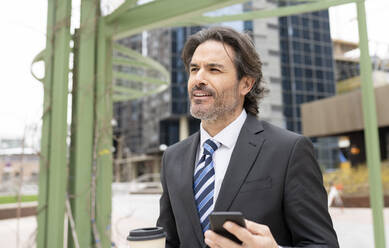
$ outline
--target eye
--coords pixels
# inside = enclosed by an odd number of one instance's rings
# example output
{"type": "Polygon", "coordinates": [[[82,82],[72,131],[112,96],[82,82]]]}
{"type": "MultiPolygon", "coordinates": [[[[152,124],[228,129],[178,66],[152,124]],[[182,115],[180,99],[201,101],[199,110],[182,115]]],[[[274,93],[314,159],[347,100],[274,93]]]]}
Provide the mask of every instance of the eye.
{"type": "Polygon", "coordinates": [[[210,71],[215,72],[219,72],[221,71],[217,68],[210,68],[210,71]]]}
{"type": "Polygon", "coordinates": [[[193,67],[189,69],[191,70],[189,71],[194,72],[198,70],[198,68],[194,67],[193,67]]]}

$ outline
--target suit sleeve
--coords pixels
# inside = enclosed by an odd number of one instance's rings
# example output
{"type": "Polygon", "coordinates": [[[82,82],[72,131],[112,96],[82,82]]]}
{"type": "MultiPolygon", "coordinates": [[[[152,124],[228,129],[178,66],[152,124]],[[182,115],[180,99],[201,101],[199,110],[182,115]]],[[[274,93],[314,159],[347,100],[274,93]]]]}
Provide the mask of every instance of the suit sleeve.
{"type": "Polygon", "coordinates": [[[163,227],[166,234],[166,248],[179,248],[180,244],[177,232],[175,219],[170,200],[167,186],[165,173],[166,173],[165,152],[162,159],[161,180],[163,191],[160,200],[160,213],[159,217],[157,221],[157,226],[163,227]]]}
{"type": "Polygon", "coordinates": [[[301,135],[295,143],[290,156],[285,180],[284,197],[284,211],[287,224],[292,234],[293,246],[300,247],[327,247],[334,248],[339,247],[336,234],[332,225],[332,221],[328,212],[327,199],[327,194],[323,184],[322,174],[314,155],[312,143],[306,138],[301,135]]]}

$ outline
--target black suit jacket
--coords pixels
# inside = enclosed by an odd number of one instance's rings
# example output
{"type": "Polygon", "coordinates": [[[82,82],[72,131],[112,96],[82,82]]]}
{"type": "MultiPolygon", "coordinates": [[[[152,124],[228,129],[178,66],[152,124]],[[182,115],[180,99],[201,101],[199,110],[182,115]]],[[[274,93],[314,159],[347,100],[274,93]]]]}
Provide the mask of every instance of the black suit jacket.
{"type": "MultiPolygon", "coordinates": [[[[274,126],[264,121],[259,121],[249,113],[242,128],[230,160],[215,206],[214,211],[241,211],[246,219],[269,226],[273,236],[279,245],[285,247],[339,247],[337,237],[333,228],[327,205],[327,195],[322,183],[322,175],[313,153],[313,148],[311,143],[307,138],[274,126]]],[[[162,161],[162,169],[161,178],[163,189],[163,193],[160,200],[160,215],[156,225],[163,227],[167,234],[166,248],[180,247],[185,248],[193,248],[206,247],[197,212],[193,192],[193,176],[197,149],[199,144],[200,136],[198,132],[185,140],[170,147],[165,151],[162,161]]]]}

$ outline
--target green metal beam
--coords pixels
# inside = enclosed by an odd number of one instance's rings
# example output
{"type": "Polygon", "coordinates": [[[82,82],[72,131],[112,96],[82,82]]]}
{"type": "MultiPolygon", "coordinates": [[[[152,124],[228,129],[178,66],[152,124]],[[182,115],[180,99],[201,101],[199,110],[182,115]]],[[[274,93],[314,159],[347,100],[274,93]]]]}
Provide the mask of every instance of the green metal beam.
{"type": "MultiPolygon", "coordinates": [[[[46,56],[46,50],[43,50],[35,56],[32,62],[31,67],[31,71],[30,71],[33,77],[37,80],[43,83],[46,83],[44,82],[45,80],[45,76],[44,76],[41,78],[40,78],[36,75],[35,74],[32,68],[34,63],[39,62],[43,61],[44,63],[46,56]]],[[[46,70],[46,69],[45,67],[45,72],[46,70]]],[[[48,69],[50,69],[51,68],[47,68],[48,69]]],[[[46,64],[44,65],[46,66],[46,64]]]]}
{"type": "Polygon", "coordinates": [[[131,67],[134,67],[146,69],[152,69],[154,68],[150,65],[146,63],[137,61],[133,59],[125,58],[120,57],[120,58],[117,57],[113,59],[113,64],[115,65],[119,65],[131,67]]]}
{"type": "Polygon", "coordinates": [[[144,56],[138,52],[134,50],[124,46],[117,43],[114,43],[113,47],[115,52],[116,51],[128,56],[136,61],[147,64],[154,69],[161,73],[167,80],[168,81],[170,81],[170,72],[162,65],[158,62],[148,57],[144,56]]]}
{"type": "Polygon", "coordinates": [[[145,97],[150,95],[155,94],[167,88],[167,85],[163,85],[162,87],[155,89],[151,91],[145,92],[147,93],[134,90],[130,90],[132,89],[126,87],[120,88],[117,86],[114,87],[114,91],[118,90],[119,91],[125,94],[114,94],[113,96],[113,100],[114,102],[127,101],[131,100],[138,99],[141,97],[145,97]]]}
{"type": "Polygon", "coordinates": [[[50,161],[49,166],[48,202],[47,206],[48,210],[46,231],[47,231],[46,241],[47,239],[46,247],[62,247],[63,245],[65,202],[67,171],[67,146],[66,142],[67,134],[67,109],[68,87],[69,61],[70,45],[70,28],[71,0],[58,1],[55,6],[56,10],[56,15],[54,29],[55,27],[54,40],[54,61],[53,68],[52,83],[51,120],[51,127],[49,135],[49,141],[50,145],[49,154],[50,161]]]}
{"type": "MultiPolygon", "coordinates": [[[[94,122],[95,66],[96,20],[99,17],[97,13],[99,4],[99,0],[81,0],[81,15],[80,28],[77,32],[74,39],[75,47],[75,58],[73,78],[72,131],[71,142],[69,176],[69,192],[76,231],[80,247],[90,247],[92,243],[91,212],[91,179],[93,148],[94,122]]],[[[74,241],[72,235],[68,235],[69,240],[68,247],[75,247],[74,241]]]]}
{"type": "Polygon", "coordinates": [[[163,85],[168,84],[168,82],[163,80],[160,80],[155,78],[143,76],[132,74],[127,73],[123,72],[115,72],[114,75],[115,79],[116,78],[137,82],[140,84],[144,83],[148,83],[158,85],[163,85]]]}
{"type": "Polygon", "coordinates": [[[41,150],[40,153],[39,186],[37,217],[37,248],[46,248],[47,230],[47,207],[49,172],[49,164],[50,160],[49,155],[51,124],[51,118],[52,112],[50,108],[52,103],[51,91],[52,85],[54,44],[55,11],[55,0],[48,0],[46,47],[44,54],[45,68],[45,72],[43,88],[44,88],[44,98],[42,120],[41,150]]]}
{"type": "Polygon", "coordinates": [[[116,9],[112,13],[107,16],[105,21],[108,23],[112,22],[113,21],[127,12],[127,11],[136,6],[138,0],[126,0],[125,2],[116,9]]]}
{"type": "Polygon", "coordinates": [[[155,28],[163,28],[172,25],[176,22],[185,20],[187,18],[197,16],[207,12],[235,4],[246,2],[248,0],[198,0],[194,1],[190,0],[158,0],[132,8],[120,15],[113,18],[109,15],[104,18],[109,21],[108,23],[112,28],[114,39],[118,39],[155,28]]]}
{"type": "Polygon", "coordinates": [[[234,21],[241,21],[274,17],[279,17],[317,11],[327,9],[330,7],[356,2],[361,0],[321,0],[323,1],[302,4],[283,7],[265,10],[252,11],[234,15],[226,15],[214,17],[208,16],[197,16],[184,19],[186,20],[176,22],[171,26],[190,26],[205,25],[209,24],[225,22],[234,21]]]}
{"type": "Polygon", "coordinates": [[[112,40],[105,37],[108,31],[103,18],[99,18],[98,27],[97,74],[96,97],[95,130],[96,154],[95,156],[97,169],[96,176],[96,222],[101,241],[97,241],[105,248],[111,247],[111,202],[112,194],[111,190],[112,178],[112,130],[111,121],[113,117],[112,88],[112,40]]]}
{"type": "Polygon", "coordinates": [[[373,222],[375,246],[377,248],[382,248],[386,247],[384,226],[383,209],[383,195],[381,173],[380,148],[379,144],[377,118],[376,113],[376,104],[372,76],[372,70],[371,59],[369,53],[365,5],[364,1],[357,2],[358,26],[359,34],[360,58],[360,70],[362,86],[362,102],[365,131],[364,129],[365,140],[365,144],[367,156],[367,162],[369,174],[370,201],[373,214],[373,222]]]}

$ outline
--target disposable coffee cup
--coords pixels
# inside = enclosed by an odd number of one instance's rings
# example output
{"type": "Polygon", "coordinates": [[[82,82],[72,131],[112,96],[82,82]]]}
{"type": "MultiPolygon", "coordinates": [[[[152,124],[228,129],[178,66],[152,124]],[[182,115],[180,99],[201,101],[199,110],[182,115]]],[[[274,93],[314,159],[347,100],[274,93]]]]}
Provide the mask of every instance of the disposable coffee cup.
{"type": "Polygon", "coordinates": [[[143,228],[131,230],[127,238],[128,242],[129,248],[165,248],[166,236],[165,232],[164,232],[162,227],[152,227],[150,228],[143,228]]]}

